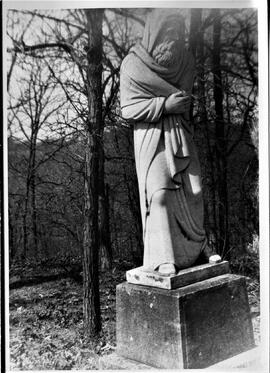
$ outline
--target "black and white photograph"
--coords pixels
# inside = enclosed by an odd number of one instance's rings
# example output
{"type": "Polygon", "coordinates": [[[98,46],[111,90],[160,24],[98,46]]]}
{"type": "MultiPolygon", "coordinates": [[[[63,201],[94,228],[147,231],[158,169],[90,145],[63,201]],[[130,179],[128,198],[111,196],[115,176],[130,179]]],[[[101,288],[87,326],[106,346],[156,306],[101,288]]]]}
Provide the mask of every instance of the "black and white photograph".
{"type": "Polygon", "coordinates": [[[126,370],[196,370],[269,372],[269,171],[268,134],[268,52],[267,1],[234,1],[33,1],[4,1],[2,5],[3,123],[3,170],[1,284],[4,295],[1,300],[3,371],[126,370]]]}

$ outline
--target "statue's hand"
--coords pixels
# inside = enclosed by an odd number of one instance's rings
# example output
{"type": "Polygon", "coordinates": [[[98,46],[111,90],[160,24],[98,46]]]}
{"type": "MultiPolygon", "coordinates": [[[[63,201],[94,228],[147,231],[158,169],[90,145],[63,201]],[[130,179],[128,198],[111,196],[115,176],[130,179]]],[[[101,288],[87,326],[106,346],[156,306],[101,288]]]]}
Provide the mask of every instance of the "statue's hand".
{"type": "Polygon", "coordinates": [[[171,95],[166,99],[164,108],[164,112],[168,114],[180,114],[184,113],[189,110],[191,100],[190,96],[186,96],[184,91],[180,91],[171,95]]]}

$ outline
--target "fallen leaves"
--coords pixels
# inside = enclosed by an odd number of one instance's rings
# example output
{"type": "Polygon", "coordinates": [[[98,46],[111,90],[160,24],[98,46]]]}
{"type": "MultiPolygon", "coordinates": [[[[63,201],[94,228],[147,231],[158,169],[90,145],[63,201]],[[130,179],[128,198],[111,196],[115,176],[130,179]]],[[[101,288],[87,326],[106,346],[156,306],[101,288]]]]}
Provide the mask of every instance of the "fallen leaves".
{"type": "MultiPolygon", "coordinates": [[[[102,323],[102,331],[98,338],[90,339],[84,335],[82,303],[83,290],[81,285],[76,281],[65,279],[41,284],[34,286],[11,290],[10,295],[10,354],[11,370],[94,370],[99,369],[101,357],[114,352],[116,346],[115,333],[116,325],[115,302],[116,285],[125,281],[125,271],[118,268],[111,272],[102,273],[100,284],[102,323]]],[[[255,279],[247,278],[247,285],[255,338],[255,342],[259,343],[260,335],[259,282],[255,279]]]]}
{"type": "Polygon", "coordinates": [[[115,293],[116,285],[124,280],[125,273],[118,270],[113,273],[108,272],[103,275],[100,282],[101,306],[103,329],[99,337],[94,340],[90,340],[84,336],[82,304],[82,286],[73,280],[65,279],[33,286],[10,290],[10,361],[12,370],[65,370],[76,369],[83,370],[98,369],[100,357],[115,350],[115,293]]]}

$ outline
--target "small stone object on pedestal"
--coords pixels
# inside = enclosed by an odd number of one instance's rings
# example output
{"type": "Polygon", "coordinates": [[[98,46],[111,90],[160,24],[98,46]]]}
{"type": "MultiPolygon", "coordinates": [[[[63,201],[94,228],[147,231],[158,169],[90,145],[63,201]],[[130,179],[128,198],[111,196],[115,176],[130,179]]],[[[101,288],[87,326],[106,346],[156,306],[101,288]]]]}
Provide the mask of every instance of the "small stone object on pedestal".
{"type": "Polygon", "coordinates": [[[171,290],[128,283],[123,283],[117,286],[117,353],[122,356],[157,368],[178,369],[185,368],[190,369],[205,368],[254,347],[254,340],[244,277],[226,273],[175,289],[171,290]]]}

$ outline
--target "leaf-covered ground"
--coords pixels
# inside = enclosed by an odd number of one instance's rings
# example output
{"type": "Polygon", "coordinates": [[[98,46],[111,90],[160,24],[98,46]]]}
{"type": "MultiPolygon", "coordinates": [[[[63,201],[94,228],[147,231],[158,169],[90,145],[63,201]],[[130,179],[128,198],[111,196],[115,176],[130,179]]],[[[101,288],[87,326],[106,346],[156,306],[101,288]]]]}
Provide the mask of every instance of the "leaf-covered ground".
{"type": "MultiPolygon", "coordinates": [[[[10,369],[15,370],[62,370],[77,369],[82,370],[99,369],[99,361],[101,356],[114,352],[116,346],[115,335],[115,289],[117,284],[125,280],[125,270],[115,270],[111,273],[102,274],[100,286],[101,292],[101,303],[103,328],[100,337],[95,340],[87,340],[84,336],[82,318],[82,285],[71,279],[64,279],[33,286],[24,287],[10,291],[10,369]]],[[[248,291],[256,343],[259,342],[259,281],[248,279],[248,291]]]]}

